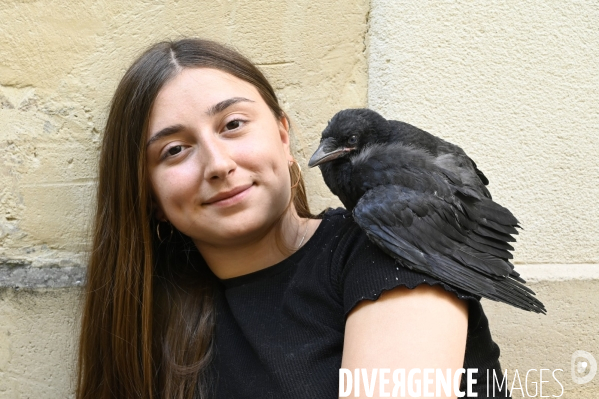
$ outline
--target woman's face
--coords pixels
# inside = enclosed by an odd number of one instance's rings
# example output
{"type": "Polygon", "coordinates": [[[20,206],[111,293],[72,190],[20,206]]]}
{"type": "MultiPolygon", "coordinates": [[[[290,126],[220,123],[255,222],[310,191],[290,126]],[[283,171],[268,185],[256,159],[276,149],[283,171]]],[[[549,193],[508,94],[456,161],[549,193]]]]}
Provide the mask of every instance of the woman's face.
{"type": "Polygon", "coordinates": [[[159,220],[168,220],[180,231],[193,239],[196,244],[218,247],[246,244],[263,237],[285,211],[290,200],[290,182],[288,163],[292,158],[290,152],[287,119],[277,120],[254,86],[247,82],[219,70],[204,68],[185,69],[163,87],[159,93],[151,110],[147,139],[147,163],[152,190],[157,206],[156,215],[159,220]]]}

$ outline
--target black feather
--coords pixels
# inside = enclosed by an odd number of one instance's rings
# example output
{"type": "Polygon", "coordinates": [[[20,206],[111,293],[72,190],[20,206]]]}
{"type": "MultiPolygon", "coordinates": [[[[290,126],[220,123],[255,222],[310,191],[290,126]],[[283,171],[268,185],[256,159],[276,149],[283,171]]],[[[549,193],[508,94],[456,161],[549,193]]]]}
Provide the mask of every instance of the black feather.
{"type": "Polygon", "coordinates": [[[333,117],[322,135],[321,145],[310,161],[310,166],[319,165],[326,183],[332,191],[353,214],[355,220],[366,233],[370,240],[405,267],[430,275],[445,283],[480,296],[538,313],[546,313],[546,309],[509,262],[513,248],[508,242],[515,242],[513,235],[518,234],[519,222],[509,210],[493,201],[486,186],[489,182],[473,160],[459,147],[403,122],[388,121],[373,111],[365,109],[343,110],[333,117]]]}

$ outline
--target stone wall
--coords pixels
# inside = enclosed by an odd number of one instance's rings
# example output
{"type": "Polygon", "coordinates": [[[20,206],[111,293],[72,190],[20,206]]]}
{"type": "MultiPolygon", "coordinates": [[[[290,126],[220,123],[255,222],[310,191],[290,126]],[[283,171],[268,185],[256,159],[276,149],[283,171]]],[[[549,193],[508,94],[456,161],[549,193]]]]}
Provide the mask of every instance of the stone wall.
{"type": "MultiPolygon", "coordinates": [[[[599,392],[599,376],[584,386],[572,383],[569,360],[574,350],[586,350],[599,359],[599,294],[599,206],[599,160],[599,52],[599,8],[594,1],[443,1],[352,0],[329,2],[297,1],[132,1],[6,0],[0,4],[0,288],[0,356],[0,398],[62,398],[72,396],[78,317],[96,180],[98,148],[110,98],[125,69],[144,48],[155,41],[193,36],[215,39],[236,47],[258,64],[272,82],[293,123],[295,153],[304,167],[327,121],[340,108],[371,106],[389,118],[404,120],[462,146],[491,180],[490,188],[496,200],[513,211],[524,227],[517,244],[514,262],[548,308],[547,317],[527,313],[484,300],[492,332],[502,351],[501,363],[512,379],[515,370],[564,369],[558,376],[565,388],[564,398],[595,398],[599,392]]],[[[318,171],[303,167],[314,212],[339,203],[325,187],[318,171]]],[[[543,395],[561,393],[553,384],[543,395]]]]}

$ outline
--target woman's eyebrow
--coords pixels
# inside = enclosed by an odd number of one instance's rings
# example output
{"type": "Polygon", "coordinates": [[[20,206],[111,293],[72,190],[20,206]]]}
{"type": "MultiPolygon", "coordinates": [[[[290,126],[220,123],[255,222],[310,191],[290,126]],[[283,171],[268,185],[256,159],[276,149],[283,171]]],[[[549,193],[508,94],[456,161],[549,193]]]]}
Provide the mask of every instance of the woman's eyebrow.
{"type": "Polygon", "coordinates": [[[221,112],[230,106],[237,103],[242,102],[255,102],[253,101],[243,97],[234,97],[222,101],[212,106],[206,111],[207,115],[212,116],[220,112],[221,112]]]}
{"type": "MultiPolygon", "coordinates": [[[[206,112],[210,117],[218,113],[223,111],[234,104],[241,102],[253,102],[255,101],[242,97],[234,97],[222,101],[210,107],[206,112]]],[[[162,138],[176,133],[180,131],[184,128],[180,123],[176,125],[170,126],[162,129],[148,140],[146,147],[148,147],[154,142],[162,138]]]]}
{"type": "Polygon", "coordinates": [[[183,125],[179,124],[175,125],[173,125],[162,129],[157,133],[152,136],[148,141],[146,145],[146,149],[148,147],[154,142],[162,138],[176,133],[184,129],[183,125]]]}

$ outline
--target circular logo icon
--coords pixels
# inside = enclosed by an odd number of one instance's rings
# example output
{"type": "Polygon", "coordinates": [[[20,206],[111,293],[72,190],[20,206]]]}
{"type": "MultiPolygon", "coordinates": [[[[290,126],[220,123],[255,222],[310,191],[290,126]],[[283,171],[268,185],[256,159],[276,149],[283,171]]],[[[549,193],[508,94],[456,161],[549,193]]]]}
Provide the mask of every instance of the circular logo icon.
{"type": "Polygon", "coordinates": [[[577,350],[572,354],[571,361],[571,373],[573,382],[580,384],[585,384],[591,381],[595,376],[597,372],[597,362],[595,358],[589,353],[585,351],[581,350],[577,350]]]}

